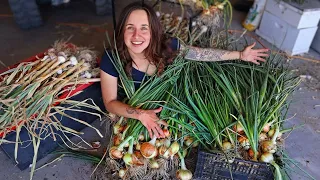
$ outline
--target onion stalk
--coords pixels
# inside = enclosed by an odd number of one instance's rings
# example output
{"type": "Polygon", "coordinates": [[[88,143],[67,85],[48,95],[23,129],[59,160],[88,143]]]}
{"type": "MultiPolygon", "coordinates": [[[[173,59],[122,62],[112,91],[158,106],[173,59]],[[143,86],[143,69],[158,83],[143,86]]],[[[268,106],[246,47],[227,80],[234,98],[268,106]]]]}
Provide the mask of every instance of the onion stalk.
{"type": "Polygon", "coordinates": [[[178,152],[178,153],[180,160],[180,168],[181,169],[177,170],[176,174],[176,178],[180,180],[190,180],[192,179],[192,175],[191,171],[186,168],[185,161],[183,155],[182,156],[180,152],[178,152]]]}

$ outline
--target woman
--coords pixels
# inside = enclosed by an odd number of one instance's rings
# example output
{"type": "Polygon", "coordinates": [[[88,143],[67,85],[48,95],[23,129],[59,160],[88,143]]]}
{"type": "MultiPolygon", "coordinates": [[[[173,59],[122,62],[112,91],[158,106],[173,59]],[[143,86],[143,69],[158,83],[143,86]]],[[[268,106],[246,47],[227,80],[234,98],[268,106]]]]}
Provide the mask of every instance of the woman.
{"type": "MultiPolygon", "coordinates": [[[[243,52],[222,50],[207,48],[185,47],[179,44],[177,39],[166,39],[161,30],[161,25],[153,9],[147,5],[137,2],[130,4],[124,8],[120,16],[118,24],[116,28],[116,35],[117,49],[121,58],[124,62],[126,71],[132,78],[135,82],[141,82],[145,75],[151,75],[155,73],[161,74],[167,64],[171,62],[177,51],[188,48],[185,58],[189,60],[202,61],[217,61],[239,59],[257,64],[266,61],[261,57],[266,57],[268,49],[263,49],[253,50],[254,44],[245,48],[243,52]]],[[[161,138],[165,137],[158,123],[159,119],[157,115],[161,110],[161,108],[150,110],[144,110],[132,107],[120,101],[123,95],[118,90],[118,74],[110,58],[105,54],[102,59],[101,64],[101,82],[102,94],[105,106],[108,112],[122,116],[139,120],[148,130],[150,137],[156,136],[161,138]]],[[[140,83],[135,83],[136,88],[139,87],[140,83]]]]}

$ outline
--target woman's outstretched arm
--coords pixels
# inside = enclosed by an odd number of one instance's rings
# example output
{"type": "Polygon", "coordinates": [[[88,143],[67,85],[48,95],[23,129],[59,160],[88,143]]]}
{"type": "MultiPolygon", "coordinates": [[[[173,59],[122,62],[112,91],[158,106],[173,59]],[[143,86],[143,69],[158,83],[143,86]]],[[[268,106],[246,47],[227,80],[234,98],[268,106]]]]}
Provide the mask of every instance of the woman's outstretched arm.
{"type": "Polygon", "coordinates": [[[252,49],[255,45],[255,43],[251,44],[253,45],[248,46],[242,51],[231,51],[219,49],[207,48],[201,48],[197,47],[180,45],[180,50],[186,50],[185,58],[189,60],[200,61],[208,61],[206,62],[213,61],[217,61],[234,60],[239,59],[245,61],[251,62],[259,65],[259,61],[264,62],[265,62],[265,58],[264,60],[263,57],[267,57],[269,55],[265,53],[269,51],[268,49],[252,49]]]}

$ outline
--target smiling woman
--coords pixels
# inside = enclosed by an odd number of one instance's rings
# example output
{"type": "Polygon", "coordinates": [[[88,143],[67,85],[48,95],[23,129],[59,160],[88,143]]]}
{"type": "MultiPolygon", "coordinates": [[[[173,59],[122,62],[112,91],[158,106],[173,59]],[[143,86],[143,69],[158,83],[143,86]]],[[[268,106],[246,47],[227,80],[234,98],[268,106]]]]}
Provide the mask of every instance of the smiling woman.
{"type": "MultiPolygon", "coordinates": [[[[141,2],[136,2],[130,4],[123,9],[115,31],[116,45],[116,49],[125,68],[127,74],[130,75],[135,83],[135,88],[138,89],[144,77],[156,74],[162,74],[166,66],[170,64],[175,57],[179,49],[186,50],[185,59],[199,61],[212,61],[233,60],[238,59],[247,61],[258,64],[258,61],[264,61],[263,57],[268,56],[265,53],[267,49],[252,50],[254,44],[246,48],[241,52],[206,48],[206,49],[180,45],[176,38],[170,38],[163,34],[162,27],[159,20],[156,15],[155,11],[149,6],[141,2]]],[[[112,57],[105,53],[101,62],[101,85],[103,98],[106,109],[111,113],[128,118],[140,120],[141,122],[148,130],[150,137],[165,137],[163,132],[158,123],[159,119],[157,115],[162,109],[160,108],[152,110],[144,110],[132,107],[120,101],[125,97],[124,89],[118,88],[118,80],[119,74],[114,66],[112,57]]]]}

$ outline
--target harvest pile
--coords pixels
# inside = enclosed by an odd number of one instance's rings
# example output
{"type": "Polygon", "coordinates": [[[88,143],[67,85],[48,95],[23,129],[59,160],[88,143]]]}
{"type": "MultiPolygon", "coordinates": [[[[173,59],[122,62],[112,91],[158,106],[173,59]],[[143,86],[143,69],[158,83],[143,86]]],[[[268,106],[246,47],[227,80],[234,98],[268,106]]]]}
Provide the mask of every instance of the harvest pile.
{"type": "MultiPolygon", "coordinates": [[[[70,116],[65,112],[72,111],[80,111],[84,113],[90,113],[100,118],[101,110],[89,99],[79,102],[70,99],[72,96],[71,92],[77,85],[100,81],[98,77],[99,72],[96,66],[96,53],[86,48],[77,47],[62,41],[57,41],[53,46],[44,53],[43,57],[38,57],[35,61],[19,63],[16,67],[8,70],[0,74],[1,79],[0,98],[0,131],[4,134],[0,143],[5,143],[5,136],[14,126],[17,136],[15,157],[17,158],[19,141],[19,134],[22,128],[26,128],[30,135],[30,139],[33,143],[35,152],[33,165],[31,173],[31,178],[36,163],[37,151],[40,144],[41,140],[49,137],[54,139],[60,138],[55,131],[61,131],[63,135],[70,134],[79,135],[80,133],[68,127],[63,126],[60,121],[55,115],[59,114],[63,115],[87,126],[93,127],[82,119],[78,119],[70,116]],[[82,111],[78,108],[86,108],[93,112],[82,111]],[[63,94],[63,98],[59,97],[63,94]]],[[[102,136],[97,129],[95,130],[102,136]]],[[[78,91],[75,95],[80,93],[78,91]]]]}
{"type": "MultiPolygon", "coordinates": [[[[232,61],[226,62],[197,62],[185,60],[182,56],[178,55],[175,60],[161,76],[155,75],[145,81],[139,89],[134,89],[133,83],[122,68],[120,59],[116,58],[116,51],[111,54],[117,61],[116,66],[120,75],[121,84],[128,96],[126,103],[134,107],[145,109],[155,109],[161,106],[163,109],[159,115],[160,119],[168,122],[168,127],[161,126],[168,135],[166,139],[150,139],[145,127],[138,120],[121,118],[114,126],[114,132],[108,153],[107,164],[112,165],[111,169],[116,169],[122,179],[148,179],[152,178],[159,179],[170,179],[175,178],[185,180],[192,178],[192,174],[185,164],[185,159],[192,148],[201,143],[201,149],[209,151],[221,151],[227,154],[227,162],[232,163],[235,158],[269,163],[273,165],[276,179],[286,176],[282,153],[283,153],[281,134],[295,128],[283,129],[282,125],[286,118],[285,110],[289,104],[288,98],[299,84],[300,79],[284,66],[285,60],[283,56],[272,54],[267,58],[267,62],[259,66],[245,62],[232,61]]],[[[219,33],[215,35],[201,34],[193,44],[203,47],[225,48],[224,36],[219,33]]],[[[230,43],[233,39],[228,39],[227,48],[231,50],[236,42],[230,43]]]]}

